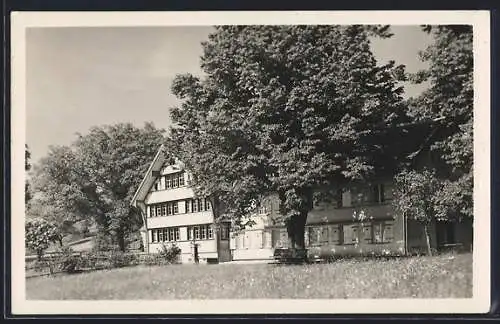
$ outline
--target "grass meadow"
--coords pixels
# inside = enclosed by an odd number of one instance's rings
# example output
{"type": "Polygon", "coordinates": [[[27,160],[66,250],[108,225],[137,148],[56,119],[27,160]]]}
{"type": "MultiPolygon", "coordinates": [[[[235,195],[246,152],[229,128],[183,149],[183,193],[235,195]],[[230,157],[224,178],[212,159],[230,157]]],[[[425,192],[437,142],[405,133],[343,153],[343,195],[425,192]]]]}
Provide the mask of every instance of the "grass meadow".
{"type": "Polygon", "coordinates": [[[343,260],[325,264],[293,265],[258,264],[181,265],[159,266],[140,266],[76,274],[39,277],[26,279],[26,298],[32,300],[129,300],[208,299],[265,298],[438,298],[472,298],[472,254],[450,254],[430,257],[425,256],[406,258],[384,259],[359,259],[343,260]]]}

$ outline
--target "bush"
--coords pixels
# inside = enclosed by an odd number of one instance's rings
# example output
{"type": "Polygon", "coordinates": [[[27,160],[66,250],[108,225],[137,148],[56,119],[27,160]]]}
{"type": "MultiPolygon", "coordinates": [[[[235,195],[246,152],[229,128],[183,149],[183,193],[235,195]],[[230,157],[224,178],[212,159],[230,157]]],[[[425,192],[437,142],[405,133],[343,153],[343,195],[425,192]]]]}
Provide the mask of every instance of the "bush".
{"type": "Polygon", "coordinates": [[[53,270],[55,268],[60,271],[68,273],[72,273],[76,272],[81,269],[82,261],[82,257],[79,255],[75,255],[73,250],[69,247],[65,246],[58,251],[60,253],[58,257],[52,258],[50,262],[56,266],[52,266],[53,270]]]}
{"type": "Polygon", "coordinates": [[[168,263],[178,263],[179,261],[179,257],[181,253],[181,250],[175,243],[170,245],[166,245],[164,242],[161,247],[161,249],[159,253],[160,258],[167,262],[168,263]]]}
{"type": "Polygon", "coordinates": [[[58,228],[57,224],[53,223],[41,218],[34,218],[26,220],[25,227],[25,245],[28,251],[34,251],[37,255],[39,261],[41,261],[44,251],[49,247],[50,243],[60,241],[62,238],[58,228]]]}
{"type": "Polygon", "coordinates": [[[115,268],[123,267],[137,264],[138,263],[137,256],[134,254],[128,253],[128,254],[118,251],[112,251],[109,259],[112,267],[115,268]]]}
{"type": "Polygon", "coordinates": [[[142,255],[140,259],[140,263],[150,266],[156,265],[160,265],[161,264],[160,260],[159,255],[151,254],[144,254],[146,255],[142,255]]]}

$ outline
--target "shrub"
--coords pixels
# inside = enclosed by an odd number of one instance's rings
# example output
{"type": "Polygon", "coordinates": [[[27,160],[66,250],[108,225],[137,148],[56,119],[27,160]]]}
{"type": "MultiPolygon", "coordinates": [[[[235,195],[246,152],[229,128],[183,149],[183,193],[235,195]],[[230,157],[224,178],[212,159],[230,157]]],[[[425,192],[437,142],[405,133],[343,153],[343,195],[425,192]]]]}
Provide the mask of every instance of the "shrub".
{"type": "Polygon", "coordinates": [[[140,257],[140,263],[151,266],[154,265],[158,265],[160,264],[159,260],[160,262],[159,256],[154,254],[145,254],[140,257]]]}
{"type": "Polygon", "coordinates": [[[161,249],[159,253],[160,258],[167,262],[168,263],[175,263],[179,262],[179,257],[181,253],[181,249],[174,243],[170,245],[166,245],[164,242],[161,247],[161,249]]]}
{"type": "Polygon", "coordinates": [[[131,253],[125,253],[118,251],[112,251],[109,258],[111,267],[116,268],[139,264],[138,263],[138,259],[136,255],[131,253]]]}
{"type": "Polygon", "coordinates": [[[39,261],[41,261],[44,251],[48,248],[50,243],[53,242],[60,241],[61,235],[59,232],[57,224],[49,222],[44,219],[40,218],[34,218],[32,219],[28,219],[25,224],[25,244],[26,248],[30,251],[34,251],[37,255],[39,261]]]}
{"type": "Polygon", "coordinates": [[[64,272],[71,273],[75,272],[81,269],[82,261],[82,257],[79,255],[75,255],[73,250],[69,247],[65,246],[58,251],[60,253],[58,257],[52,258],[50,262],[56,264],[56,268],[60,271],[64,272]]]}

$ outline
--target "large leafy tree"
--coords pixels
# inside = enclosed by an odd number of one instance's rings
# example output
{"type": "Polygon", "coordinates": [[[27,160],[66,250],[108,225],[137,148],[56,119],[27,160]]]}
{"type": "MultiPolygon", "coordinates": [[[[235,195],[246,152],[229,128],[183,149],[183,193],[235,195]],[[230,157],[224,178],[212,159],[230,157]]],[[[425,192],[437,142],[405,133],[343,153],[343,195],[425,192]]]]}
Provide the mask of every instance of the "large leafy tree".
{"type": "Polygon", "coordinates": [[[126,248],[127,237],[139,228],[142,221],[138,213],[130,207],[129,203],[150,163],[164,139],[163,131],[148,123],[142,128],[136,128],[130,122],[99,127],[92,127],[87,135],[79,134],[77,140],[70,146],[52,147],[49,153],[36,167],[36,190],[41,193],[40,203],[49,206],[53,217],[59,218],[59,222],[79,220],[89,218],[97,225],[99,242],[105,242],[119,247],[123,252],[126,248]]]}
{"type": "Polygon", "coordinates": [[[402,135],[403,128],[395,127],[406,121],[398,80],[403,78],[403,68],[392,61],[381,65],[377,63],[370,49],[370,37],[391,37],[388,26],[219,26],[203,45],[202,68],[206,75],[202,79],[189,75],[180,75],[174,80],[172,90],[182,101],[181,106],[172,108],[171,113],[174,124],[166,146],[184,162],[193,174],[193,184],[198,194],[213,197],[216,218],[230,217],[237,225],[244,215],[257,206],[260,198],[275,192],[280,199],[280,220],[287,226],[291,247],[304,248],[304,229],[308,213],[312,209],[318,188],[333,188],[351,181],[366,180],[385,172],[390,175],[399,164],[406,145],[394,141],[394,137],[402,135]]]}
{"type": "Polygon", "coordinates": [[[430,139],[432,153],[436,162],[437,176],[443,179],[443,189],[436,193],[439,197],[436,213],[439,218],[458,219],[465,217],[472,217],[473,167],[473,37],[472,26],[466,25],[442,25],[438,26],[423,26],[423,31],[433,35],[434,42],[421,53],[421,59],[429,64],[429,68],[413,76],[415,82],[429,81],[430,85],[429,89],[424,92],[410,104],[410,108],[416,121],[424,118],[438,120],[433,126],[430,139]]]}

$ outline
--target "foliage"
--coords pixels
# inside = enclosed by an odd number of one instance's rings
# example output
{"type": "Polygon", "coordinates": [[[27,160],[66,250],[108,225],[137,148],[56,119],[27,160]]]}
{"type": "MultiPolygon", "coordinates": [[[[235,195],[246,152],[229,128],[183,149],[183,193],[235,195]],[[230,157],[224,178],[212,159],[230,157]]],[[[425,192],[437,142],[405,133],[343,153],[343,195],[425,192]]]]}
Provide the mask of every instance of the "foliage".
{"type": "Polygon", "coordinates": [[[137,128],[128,122],[119,124],[92,127],[86,135],[79,134],[77,140],[70,146],[52,147],[49,153],[36,167],[36,189],[41,195],[40,204],[53,210],[52,216],[62,222],[67,221],[72,222],[84,219],[91,219],[93,223],[97,224],[99,237],[109,239],[108,245],[118,246],[124,252],[126,248],[126,240],[129,234],[137,230],[143,224],[140,215],[129,204],[142,178],[163,140],[163,130],[156,129],[152,124],[148,123],[142,128],[137,128]]]}
{"type": "Polygon", "coordinates": [[[408,148],[392,140],[402,132],[395,126],[406,120],[405,111],[397,82],[404,78],[403,68],[392,61],[378,66],[370,48],[370,38],[375,34],[382,37],[390,37],[388,26],[220,26],[203,45],[202,67],[206,75],[203,80],[188,74],[177,76],[171,90],[184,102],[171,110],[171,118],[175,124],[167,141],[167,151],[174,152],[193,174],[193,184],[198,195],[212,197],[216,219],[231,218],[238,226],[243,217],[257,208],[261,199],[271,193],[277,193],[280,199],[281,217],[274,221],[286,223],[292,246],[304,247],[304,227],[307,216],[313,205],[313,189],[320,187],[329,188],[355,179],[365,179],[384,172],[390,173],[399,165],[402,151],[408,148]],[[231,201],[231,205],[223,205],[222,201],[231,201]]]}
{"type": "Polygon", "coordinates": [[[56,224],[52,223],[40,218],[35,218],[33,219],[27,219],[25,225],[25,242],[26,248],[31,250],[35,252],[39,260],[40,260],[45,250],[49,247],[50,243],[60,241],[61,235],[56,224]]]}
{"type": "Polygon", "coordinates": [[[112,268],[118,268],[128,266],[132,264],[135,260],[135,256],[132,254],[127,254],[120,251],[112,251],[109,257],[109,261],[111,269],[112,268]]]}
{"type": "Polygon", "coordinates": [[[411,170],[410,171],[404,170],[395,176],[395,189],[393,203],[396,211],[424,224],[428,224],[435,220],[438,213],[436,212],[437,208],[435,202],[435,198],[440,189],[440,183],[436,177],[434,172],[430,170],[417,171],[411,170]]]}
{"type": "Polygon", "coordinates": [[[395,189],[393,203],[396,212],[408,219],[413,219],[423,224],[425,232],[427,247],[427,254],[432,255],[431,245],[430,240],[429,225],[440,218],[437,218],[443,215],[438,212],[441,205],[438,200],[438,194],[441,190],[443,186],[441,182],[437,179],[434,171],[425,169],[422,171],[409,170],[404,170],[395,176],[395,189]]]}
{"type": "Polygon", "coordinates": [[[473,159],[473,39],[472,26],[466,25],[442,25],[438,26],[423,26],[424,31],[432,34],[434,38],[434,43],[421,53],[421,59],[429,64],[429,68],[412,76],[413,81],[417,83],[424,81],[430,82],[430,88],[410,103],[410,110],[414,119],[418,121],[427,118],[440,120],[434,124],[433,135],[430,147],[436,159],[443,162],[435,166],[440,177],[446,179],[443,183],[443,188],[439,195],[441,200],[441,204],[437,211],[440,217],[458,218],[463,217],[472,217],[473,159]]]}
{"type": "Polygon", "coordinates": [[[81,255],[75,255],[73,250],[69,247],[65,246],[58,251],[59,253],[57,258],[55,258],[55,262],[57,263],[57,267],[60,271],[69,273],[73,273],[80,270],[82,264],[81,255]]]}
{"type": "Polygon", "coordinates": [[[179,257],[181,253],[181,250],[175,243],[170,245],[165,245],[167,244],[163,243],[162,242],[161,249],[159,252],[159,256],[167,262],[170,263],[176,263],[179,261],[179,257]]]}

